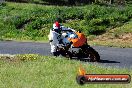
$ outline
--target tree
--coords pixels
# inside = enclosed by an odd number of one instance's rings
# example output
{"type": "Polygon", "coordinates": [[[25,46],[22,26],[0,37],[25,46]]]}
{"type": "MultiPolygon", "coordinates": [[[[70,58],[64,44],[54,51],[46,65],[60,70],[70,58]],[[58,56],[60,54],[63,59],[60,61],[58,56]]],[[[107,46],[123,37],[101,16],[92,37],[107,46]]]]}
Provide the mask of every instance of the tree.
{"type": "Polygon", "coordinates": [[[110,4],[113,4],[114,2],[114,0],[110,0],[110,4]]]}

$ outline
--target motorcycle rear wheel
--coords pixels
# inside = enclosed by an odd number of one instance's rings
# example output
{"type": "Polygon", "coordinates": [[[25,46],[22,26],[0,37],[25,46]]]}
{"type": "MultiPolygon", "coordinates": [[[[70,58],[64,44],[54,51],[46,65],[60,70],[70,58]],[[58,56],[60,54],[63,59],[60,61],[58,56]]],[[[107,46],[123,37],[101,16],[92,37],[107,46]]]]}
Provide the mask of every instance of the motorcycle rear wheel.
{"type": "Polygon", "coordinates": [[[88,48],[87,46],[87,50],[86,48],[84,52],[87,58],[90,58],[90,61],[93,62],[99,62],[100,60],[100,56],[97,51],[93,49],[93,48],[89,46],[88,48]]]}

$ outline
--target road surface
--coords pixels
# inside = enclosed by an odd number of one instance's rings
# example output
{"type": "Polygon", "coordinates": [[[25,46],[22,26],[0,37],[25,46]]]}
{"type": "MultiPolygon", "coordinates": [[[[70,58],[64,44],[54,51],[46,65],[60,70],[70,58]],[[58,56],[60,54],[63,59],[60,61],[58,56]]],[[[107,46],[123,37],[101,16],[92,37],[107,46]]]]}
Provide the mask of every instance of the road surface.
{"type": "MultiPolygon", "coordinates": [[[[101,62],[96,64],[99,64],[107,66],[113,66],[121,68],[131,68],[132,66],[132,48],[115,48],[109,47],[97,46],[93,46],[94,49],[97,50],[100,55],[101,59],[101,62]]],[[[50,55],[50,45],[47,43],[39,43],[27,42],[23,42],[7,41],[0,41],[0,54],[35,54],[46,55],[50,55]]],[[[92,63],[94,62],[89,62],[92,63]]]]}

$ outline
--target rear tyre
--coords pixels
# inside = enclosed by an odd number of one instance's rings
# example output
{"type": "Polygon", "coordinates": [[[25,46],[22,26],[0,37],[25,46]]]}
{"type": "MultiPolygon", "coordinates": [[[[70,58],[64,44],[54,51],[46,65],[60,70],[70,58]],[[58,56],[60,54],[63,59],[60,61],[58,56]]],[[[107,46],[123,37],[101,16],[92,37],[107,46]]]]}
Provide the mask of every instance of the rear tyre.
{"type": "Polygon", "coordinates": [[[89,59],[90,57],[90,61],[93,62],[99,62],[100,60],[100,56],[97,51],[96,51],[91,47],[90,46],[86,48],[88,49],[85,50],[85,54],[86,54],[89,59]]]}

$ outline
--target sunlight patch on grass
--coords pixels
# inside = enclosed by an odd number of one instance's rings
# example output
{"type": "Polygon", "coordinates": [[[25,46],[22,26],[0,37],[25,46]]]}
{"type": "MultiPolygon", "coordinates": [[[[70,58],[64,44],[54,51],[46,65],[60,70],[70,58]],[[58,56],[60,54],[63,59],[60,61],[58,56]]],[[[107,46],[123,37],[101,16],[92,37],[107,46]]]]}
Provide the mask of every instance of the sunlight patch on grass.
{"type": "Polygon", "coordinates": [[[86,73],[97,74],[128,74],[132,75],[132,71],[128,69],[123,69],[108,67],[104,67],[100,65],[97,63],[90,63],[86,62],[86,63],[74,60],[69,60],[65,58],[61,57],[46,56],[42,56],[30,54],[26,54],[22,55],[18,55],[17,57],[17,60],[21,60],[18,63],[12,62],[11,61],[9,62],[0,59],[0,87],[9,88],[32,88],[73,88],[107,88],[105,87],[110,88],[131,88],[132,86],[131,82],[130,84],[89,84],[82,86],[78,85],[76,82],[76,76],[78,73],[78,69],[80,65],[81,64],[83,68],[88,72],[86,73]],[[24,58],[27,60],[25,61],[24,61],[19,58],[24,58]],[[37,56],[37,59],[36,60],[27,58],[36,58],[37,56]]]}

